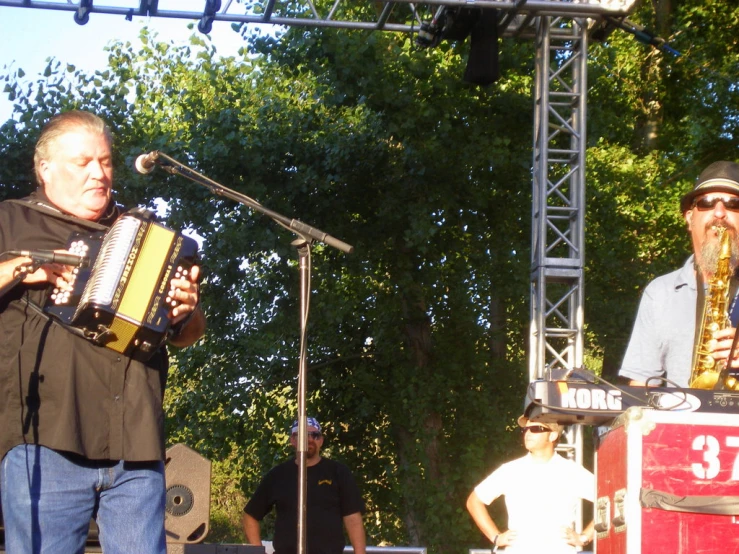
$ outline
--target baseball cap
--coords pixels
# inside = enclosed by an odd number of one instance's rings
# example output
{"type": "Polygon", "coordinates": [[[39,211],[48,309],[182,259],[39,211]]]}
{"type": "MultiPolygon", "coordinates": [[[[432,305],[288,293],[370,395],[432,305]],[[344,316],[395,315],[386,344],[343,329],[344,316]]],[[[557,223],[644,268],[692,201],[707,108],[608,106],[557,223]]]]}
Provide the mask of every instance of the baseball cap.
{"type": "Polygon", "coordinates": [[[727,161],[718,161],[711,164],[701,172],[693,189],[682,197],[680,204],[681,212],[684,213],[691,208],[694,200],[697,196],[712,192],[726,192],[739,195],[739,163],[727,161]]]}
{"type": "MultiPolygon", "coordinates": [[[[311,417],[307,417],[306,422],[306,427],[314,427],[317,431],[321,432],[321,427],[319,423],[316,418],[311,417]]],[[[291,429],[291,433],[295,433],[298,432],[298,420],[295,420],[292,425],[291,429]]]]}
{"type": "MultiPolygon", "coordinates": [[[[564,428],[562,425],[556,423],[539,421],[535,421],[535,423],[547,428],[554,432],[560,434],[564,428]]],[[[525,415],[521,415],[518,419],[517,422],[520,427],[526,427],[528,422],[530,421],[525,415]]]]}

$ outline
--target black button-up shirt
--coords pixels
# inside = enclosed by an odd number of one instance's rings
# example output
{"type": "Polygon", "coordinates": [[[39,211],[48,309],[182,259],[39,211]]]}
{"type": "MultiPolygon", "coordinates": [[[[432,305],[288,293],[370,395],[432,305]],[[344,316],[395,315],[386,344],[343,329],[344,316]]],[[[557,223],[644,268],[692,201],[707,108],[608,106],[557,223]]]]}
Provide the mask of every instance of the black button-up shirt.
{"type": "MultiPolygon", "coordinates": [[[[14,446],[25,443],[42,445],[57,450],[75,453],[93,460],[151,461],[164,459],[164,421],[162,403],[167,370],[167,350],[162,349],[146,362],[137,361],[105,347],[96,345],[29,306],[27,299],[42,307],[51,287],[44,284],[30,286],[19,284],[0,298],[0,434],[0,459],[14,446]]],[[[11,250],[64,249],[72,232],[94,232],[96,225],[62,214],[55,216],[15,202],[1,202],[0,207],[0,252],[11,250]]],[[[116,209],[98,223],[108,227],[118,214],[116,209]]],[[[43,194],[35,193],[28,200],[48,203],[43,194]]]]}

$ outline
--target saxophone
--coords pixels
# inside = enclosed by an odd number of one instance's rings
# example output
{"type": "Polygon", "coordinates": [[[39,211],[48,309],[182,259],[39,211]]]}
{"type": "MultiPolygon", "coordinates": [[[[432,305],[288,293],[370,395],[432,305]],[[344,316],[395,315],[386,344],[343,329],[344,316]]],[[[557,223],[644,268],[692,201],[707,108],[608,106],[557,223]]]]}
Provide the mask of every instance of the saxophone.
{"type": "Polygon", "coordinates": [[[726,360],[717,361],[711,356],[708,344],[713,338],[715,332],[726,328],[731,325],[728,314],[729,302],[729,290],[732,271],[730,262],[731,254],[730,234],[725,227],[714,227],[717,233],[720,244],[719,258],[715,272],[707,285],[700,330],[694,350],[692,368],[689,383],[689,388],[705,389],[723,388],[733,390],[739,390],[739,381],[733,377],[723,375],[726,368],[726,360]],[[716,388],[719,378],[723,379],[723,383],[716,388]]]}

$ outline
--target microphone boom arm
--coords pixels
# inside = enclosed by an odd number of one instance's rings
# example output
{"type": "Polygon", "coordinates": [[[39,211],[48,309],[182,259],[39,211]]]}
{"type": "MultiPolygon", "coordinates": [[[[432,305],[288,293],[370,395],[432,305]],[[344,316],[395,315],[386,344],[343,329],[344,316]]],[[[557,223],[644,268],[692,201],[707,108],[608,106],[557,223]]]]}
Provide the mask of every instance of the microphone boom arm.
{"type": "Polygon", "coordinates": [[[243,204],[271,218],[285,228],[294,232],[304,238],[308,238],[322,242],[345,253],[353,253],[354,247],[328,234],[298,220],[289,218],[267,208],[254,199],[228,188],[218,183],[159,151],[155,151],[149,154],[149,159],[170,173],[180,175],[206,187],[214,194],[225,197],[243,204]]]}

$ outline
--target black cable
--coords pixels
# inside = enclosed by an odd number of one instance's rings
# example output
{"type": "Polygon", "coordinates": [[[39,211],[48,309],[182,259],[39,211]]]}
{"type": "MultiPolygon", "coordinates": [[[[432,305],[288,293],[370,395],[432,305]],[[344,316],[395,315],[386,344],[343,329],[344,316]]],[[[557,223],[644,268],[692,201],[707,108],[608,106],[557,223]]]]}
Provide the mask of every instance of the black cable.
{"type": "Polygon", "coordinates": [[[676,57],[680,57],[681,53],[669,45],[666,40],[655,35],[644,27],[627,19],[619,19],[608,16],[604,18],[613,25],[633,35],[638,41],[670,54],[676,57]]]}

